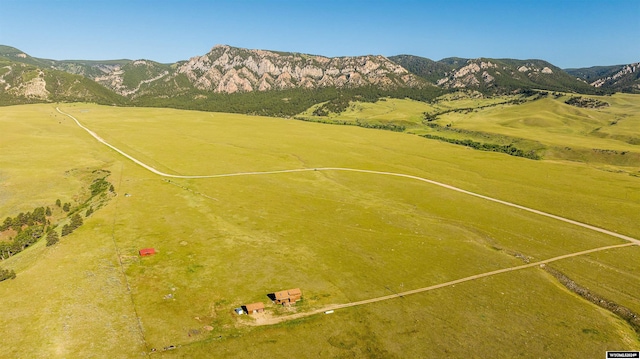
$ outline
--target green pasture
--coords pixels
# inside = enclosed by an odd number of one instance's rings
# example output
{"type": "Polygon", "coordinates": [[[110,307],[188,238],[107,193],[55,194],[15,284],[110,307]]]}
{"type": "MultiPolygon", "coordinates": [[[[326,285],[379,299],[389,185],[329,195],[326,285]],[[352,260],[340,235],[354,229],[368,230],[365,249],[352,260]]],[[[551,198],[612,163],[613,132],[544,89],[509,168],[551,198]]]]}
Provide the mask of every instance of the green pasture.
{"type": "Polygon", "coordinates": [[[605,171],[581,163],[567,162],[536,161],[499,154],[489,154],[408,134],[345,126],[336,126],[254,116],[161,109],[135,108],[119,108],[78,104],[62,106],[63,110],[70,112],[106,140],[137,158],[167,173],[187,175],[208,175],[229,173],[323,167],[348,167],[396,172],[424,177],[497,198],[606,228],[612,228],[626,234],[640,236],[640,228],[636,225],[640,220],[640,180],[623,172],[605,171]]]}
{"type": "Polygon", "coordinates": [[[355,123],[359,121],[364,123],[379,124],[391,124],[401,125],[412,131],[423,128],[424,113],[438,113],[458,109],[496,106],[512,100],[522,98],[522,96],[499,96],[487,98],[477,97],[463,93],[442,95],[430,103],[407,99],[383,98],[376,102],[352,102],[344,112],[338,113],[332,113],[327,116],[313,116],[314,110],[323,104],[315,105],[298,116],[310,119],[322,119],[328,122],[337,122],[355,123]]]}
{"type": "MultiPolygon", "coordinates": [[[[489,108],[466,114],[450,113],[442,116],[441,123],[453,123],[453,126],[474,130],[480,130],[536,140],[546,144],[553,145],[563,144],[567,146],[590,146],[606,148],[611,148],[610,142],[595,136],[588,136],[596,129],[605,126],[615,126],[611,124],[616,118],[615,112],[605,109],[589,109],[576,107],[566,104],[560,99],[545,98],[520,105],[489,108]]],[[[627,147],[616,147],[612,149],[622,149],[627,147]]],[[[634,122],[634,118],[630,117],[629,121],[634,122]]]]}
{"type": "Polygon", "coordinates": [[[347,358],[404,358],[409,357],[494,358],[541,357],[557,358],[568,357],[597,357],[613,346],[632,347],[637,340],[618,319],[570,294],[565,289],[550,283],[551,278],[538,268],[525,271],[493,277],[440,290],[379,303],[337,311],[330,315],[321,315],[267,328],[251,328],[236,336],[211,339],[183,346],[179,350],[161,356],[186,358],[205,356],[209,350],[216,350],[226,356],[236,358],[251,358],[268,354],[347,358]]]}
{"type": "Polygon", "coordinates": [[[525,151],[534,151],[549,160],[566,160],[591,164],[607,170],[621,170],[638,175],[637,168],[640,164],[640,108],[637,95],[617,94],[610,96],[585,96],[607,102],[610,106],[597,109],[583,108],[569,105],[564,102],[574,95],[567,94],[534,100],[535,97],[513,96],[499,96],[486,98],[463,93],[445,94],[428,104],[406,99],[383,99],[375,103],[353,102],[346,111],[324,117],[312,116],[315,106],[299,116],[311,120],[335,123],[384,125],[391,124],[404,126],[407,132],[419,134],[430,134],[458,140],[468,139],[478,142],[505,145],[512,144],[525,151]],[[423,123],[424,113],[439,114],[437,120],[432,123],[441,127],[431,128],[423,123]],[[513,104],[516,100],[526,101],[520,104],[513,104]]]}
{"type": "Polygon", "coordinates": [[[95,139],[84,136],[83,131],[56,112],[50,105],[35,105],[33,106],[16,106],[4,108],[0,112],[0,129],[1,133],[0,150],[0,203],[2,203],[2,218],[31,210],[36,207],[47,206],[53,207],[56,199],[66,202],[75,202],[87,188],[82,184],[87,171],[114,161],[113,157],[100,146],[96,146],[95,139]]]}
{"type": "Polygon", "coordinates": [[[640,293],[640,263],[638,259],[640,248],[635,247],[623,248],[604,252],[594,253],[582,257],[574,258],[559,262],[553,265],[570,278],[595,293],[630,309],[636,313],[640,312],[640,299],[636,293],[640,293]]]}
{"type": "MultiPolygon", "coordinates": [[[[385,124],[392,123],[398,125],[402,125],[408,128],[417,128],[422,126],[423,113],[433,111],[434,106],[423,102],[406,99],[383,98],[374,103],[368,102],[352,102],[345,112],[337,114],[332,114],[326,116],[326,120],[335,122],[342,121],[349,123],[356,123],[356,121],[364,121],[375,124],[385,124]]],[[[313,116],[313,110],[322,105],[316,105],[299,115],[312,120],[318,116],[313,116]]]]}
{"type": "MultiPolygon", "coordinates": [[[[82,197],[90,170],[106,169],[118,194],[76,231],[51,248],[41,243],[0,264],[1,268],[15,268],[18,278],[0,283],[0,302],[13,309],[0,319],[0,333],[11,357],[133,357],[157,347],[161,352],[152,356],[201,357],[248,357],[289,354],[310,357],[531,357],[602,356],[605,350],[636,349],[640,343],[637,333],[617,317],[569,292],[548,274],[537,267],[508,273],[437,290],[266,327],[250,327],[251,318],[234,316],[233,307],[262,300],[274,316],[288,312],[269,303],[266,293],[294,287],[302,287],[304,299],[294,310],[303,311],[396,293],[587,249],[622,243],[619,239],[411,179],[351,172],[321,171],[200,179],[166,179],[147,171],[97,141],[49,105],[3,107],[0,111],[0,216],[14,216],[18,211],[82,197]],[[136,251],[149,246],[158,249],[156,256],[140,258],[136,251]],[[177,350],[162,352],[169,345],[178,346],[177,350]]],[[[202,175],[301,168],[350,167],[416,175],[638,237],[640,217],[640,177],[600,170],[581,163],[537,161],[472,150],[403,133],[253,116],[146,108],[122,108],[82,104],[61,104],[61,110],[71,113],[105,140],[146,163],[171,174],[202,175]]],[[[616,263],[616,252],[633,259],[636,247],[608,251],[553,263],[579,283],[607,279],[606,293],[635,309],[639,298],[614,272],[632,279],[637,266],[616,263]]],[[[400,101],[397,106],[419,106],[400,101]]]]}
{"type": "Polygon", "coordinates": [[[594,109],[574,107],[563,102],[569,97],[565,96],[555,99],[550,97],[517,105],[503,105],[482,109],[468,113],[446,113],[435,122],[443,126],[449,124],[452,128],[482,132],[539,142],[547,148],[543,155],[552,159],[564,159],[576,161],[636,167],[640,164],[640,106],[637,95],[617,94],[610,96],[593,96],[608,103],[609,107],[594,109]]]}
{"type": "MultiPolygon", "coordinates": [[[[3,356],[14,358],[133,357],[143,352],[135,314],[114,249],[110,228],[116,206],[112,202],[85,221],[84,225],[52,247],[45,247],[44,238],[23,252],[0,263],[0,267],[15,269],[18,274],[16,279],[0,283],[0,302],[5,309],[0,324],[3,341],[3,356]]],[[[96,169],[118,170],[113,166],[117,158],[62,119],[50,105],[4,107],[0,113],[0,214],[3,218],[32,210],[39,206],[50,206],[56,212],[55,199],[75,205],[86,196],[91,180],[90,172],[96,169]]]]}

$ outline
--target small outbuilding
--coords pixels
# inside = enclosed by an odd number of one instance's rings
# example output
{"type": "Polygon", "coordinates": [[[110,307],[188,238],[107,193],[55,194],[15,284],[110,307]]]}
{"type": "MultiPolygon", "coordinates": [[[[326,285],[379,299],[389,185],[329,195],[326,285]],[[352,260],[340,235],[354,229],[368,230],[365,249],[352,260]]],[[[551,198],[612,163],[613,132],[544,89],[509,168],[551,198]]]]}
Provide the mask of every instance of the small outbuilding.
{"type": "Polygon", "coordinates": [[[142,256],[149,256],[154,255],[156,254],[156,250],[153,248],[145,248],[139,250],[139,255],[142,256]]]}
{"type": "Polygon", "coordinates": [[[289,305],[294,304],[301,299],[302,294],[300,288],[291,289],[277,292],[273,294],[274,301],[276,304],[289,305]]]}
{"type": "Polygon", "coordinates": [[[260,302],[256,302],[258,303],[253,303],[245,305],[244,308],[248,314],[252,314],[263,313],[265,308],[264,303],[260,302]]]}

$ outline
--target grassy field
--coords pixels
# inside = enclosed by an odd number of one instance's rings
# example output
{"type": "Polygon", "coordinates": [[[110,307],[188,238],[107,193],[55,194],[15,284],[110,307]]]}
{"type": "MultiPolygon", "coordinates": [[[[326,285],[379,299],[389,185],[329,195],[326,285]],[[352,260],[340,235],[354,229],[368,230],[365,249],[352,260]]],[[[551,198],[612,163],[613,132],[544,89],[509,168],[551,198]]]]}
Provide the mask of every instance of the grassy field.
{"type": "MultiPolygon", "coordinates": [[[[352,123],[359,121],[376,124],[386,124],[390,123],[404,126],[410,130],[420,129],[424,128],[423,123],[424,113],[441,113],[457,109],[478,108],[497,106],[515,99],[526,99],[522,96],[500,96],[488,98],[477,97],[464,94],[448,94],[441,96],[431,103],[428,103],[406,99],[384,98],[374,103],[366,102],[353,102],[344,112],[330,114],[324,118],[328,121],[352,123]]],[[[313,116],[314,109],[322,105],[317,105],[300,114],[301,117],[312,119],[318,116],[313,116]]]]}
{"type": "MultiPolygon", "coordinates": [[[[423,112],[434,111],[434,106],[418,101],[387,98],[374,103],[366,102],[362,102],[352,103],[346,111],[339,114],[331,114],[325,117],[327,121],[343,121],[349,123],[355,123],[360,120],[375,124],[386,124],[391,123],[404,126],[408,128],[418,128],[422,127],[423,112]]],[[[314,119],[313,112],[319,105],[310,108],[299,116],[310,119],[314,119]]]]}
{"type": "MultiPolygon", "coordinates": [[[[116,208],[113,201],[86,221],[85,225],[53,247],[45,247],[44,239],[20,254],[0,263],[1,267],[15,269],[18,275],[16,279],[0,283],[0,302],[5,310],[1,320],[3,343],[3,356],[17,358],[107,357],[111,352],[116,357],[133,357],[143,352],[135,314],[115,252],[110,230],[116,208]]],[[[84,196],[90,183],[87,174],[97,168],[117,170],[115,157],[82,133],[55,116],[50,105],[3,108],[0,112],[0,187],[0,212],[3,218],[31,210],[39,206],[55,206],[56,199],[76,204],[78,199],[84,196]]]]}
{"type": "Polygon", "coordinates": [[[640,263],[637,259],[640,252],[638,247],[633,247],[593,254],[560,262],[553,265],[578,283],[600,295],[630,309],[636,313],[640,312],[640,299],[636,293],[640,293],[640,263]]]}
{"type": "Polygon", "coordinates": [[[528,97],[522,95],[485,98],[479,98],[461,93],[443,95],[431,104],[410,100],[388,99],[374,103],[353,103],[345,112],[324,117],[312,117],[313,108],[299,116],[310,120],[352,124],[393,125],[404,126],[406,132],[433,135],[450,139],[463,140],[467,139],[482,143],[505,145],[511,144],[524,151],[533,151],[548,160],[566,160],[591,164],[605,170],[623,171],[636,175],[640,175],[637,169],[640,165],[640,106],[636,95],[618,94],[611,96],[586,96],[606,103],[610,106],[595,109],[575,107],[564,102],[575,96],[569,94],[554,96],[549,94],[541,99],[536,95],[528,97]],[[437,115],[437,119],[428,123],[424,122],[424,113],[437,115]],[[518,100],[526,102],[517,104],[518,100]]]}
{"type": "MultiPolygon", "coordinates": [[[[555,256],[624,242],[608,236],[414,180],[369,174],[323,171],[205,179],[164,179],[144,169],[97,142],[51,105],[3,107],[0,112],[0,216],[11,216],[34,207],[77,198],[88,186],[85,174],[95,169],[109,170],[118,196],[55,247],[45,247],[43,242],[0,264],[1,268],[15,268],[18,278],[0,283],[0,302],[12,310],[0,319],[2,337],[10,357],[136,357],[154,348],[161,350],[153,356],[200,357],[250,357],[287,354],[308,357],[586,357],[603,355],[605,350],[637,349],[640,345],[638,335],[622,320],[570,292],[544,271],[535,267],[428,292],[265,327],[248,326],[251,318],[234,316],[233,308],[255,301],[268,302],[266,293],[300,286],[305,298],[294,310],[301,311],[391,294],[555,256]],[[160,251],[153,257],[139,258],[136,251],[147,246],[160,251]],[[161,351],[172,344],[177,350],[161,351]]],[[[408,134],[251,116],[161,109],[120,108],[83,104],[63,104],[61,109],[74,115],[105,140],[155,168],[172,174],[197,175],[319,167],[348,167],[397,172],[421,176],[640,238],[640,178],[575,162],[537,161],[472,150],[408,134]]],[[[637,291],[627,283],[637,276],[636,246],[556,262],[554,266],[603,295],[638,311],[637,291]],[[626,261],[614,260],[622,252],[626,261]]],[[[390,99],[381,105],[405,106],[407,122],[418,120],[410,114],[422,104],[390,99]]],[[[288,313],[267,303],[269,313],[288,313]]]]}
{"type": "Polygon", "coordinates": [[[585,162],[610,163],[615,165],[637,167],[640,163],[640,110],[637,99],[634,95],[617,94],[612,96],[595,97],[610,104],[609,107],[598,109],[581,108],[565,104],[566,96],[557,99],[547,98],[517,106],[497,107],[488,108],[467,114],[451,113],[442,116],[438,122],[442,124],[452,124],[452,127],[475,131],[480,131],[540,142],[548,149],[543,154],[548,157],[573,160],[585,162]]]}

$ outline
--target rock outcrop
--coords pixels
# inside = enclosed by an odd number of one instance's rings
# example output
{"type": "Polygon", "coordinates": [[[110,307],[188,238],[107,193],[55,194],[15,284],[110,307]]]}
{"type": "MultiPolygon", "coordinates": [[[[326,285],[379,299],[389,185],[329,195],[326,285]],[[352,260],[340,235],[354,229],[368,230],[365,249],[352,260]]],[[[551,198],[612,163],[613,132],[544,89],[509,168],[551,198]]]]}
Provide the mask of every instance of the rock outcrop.
{"type": "Polygon", "coordinates": [[[185,75],[195,87],[200,90],[226,93],[260,91],[295,88],[313,88],[333,86],[338,87],[357,87],[371,85],[386,87],[419,85],[422,81],[402,67],[381,56],[339,57],[335,58],[293,53],[281,53],[269,51],[241,49],[223,45],[217,45],[206,55],[194,57],[178,66],[176,73],[185,75]]]}
{"type": "Polygon", "coordinates": [[[447,88],[466,88],[489,87],[495,84],[497,78],[503,77],[503,74],[507,74],[508,76],[517,80],[524,76],[530,79],[543,75],[549,75],[554,73],[550,67],[541,65],[533,62],[528,62],[520,65],[512,64],[500,63],[500,61],[485,59],[468,59],[465,65],[447,72],[444,77],[437,81],[437,85],[447,88]]]}
{"type": "Polygon", "coordinates": [[[144,95],[157,95],[161,92],[165,95],[175,95],[191,89],[208,92],[227,93],[278,90],[298,88],[311,89],[326,87],[344,88],[349,87],[375,86],[384,88],[424,86],[425,81],[383,56],[338,57],[334,58],[312,55],[237,48],[225,45],[216,45],[209,53],[173,64],[161,64],[147,60],[130,61],[123,64],[93,64],[88,67],[70,63],[61,64],[63,70],[88,77],[121,95],[132,98],[144,95]]]}
{"type": "Polygon", "coordinates": [[[620,85],[624,82],[637,82],[632,86],[636,88],[634,89],[640,90],[640,85],[638,81],[640,70],[640,62],[626,65],[620,70],[611,76],[604,77],[597,80],[591,83],[591,85],[598,88],[603,86],[616,87],[620,85]]]}

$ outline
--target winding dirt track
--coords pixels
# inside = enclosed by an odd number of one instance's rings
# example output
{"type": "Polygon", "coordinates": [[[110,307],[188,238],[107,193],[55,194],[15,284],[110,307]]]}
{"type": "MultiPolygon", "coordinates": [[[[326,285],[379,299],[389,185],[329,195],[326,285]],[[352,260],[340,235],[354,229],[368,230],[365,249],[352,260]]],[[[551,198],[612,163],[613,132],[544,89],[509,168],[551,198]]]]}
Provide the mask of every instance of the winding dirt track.
{"type": "Polygon", "coordinates": [[[94,132],[84,126],[73,116],[60,110],[57,106],[57,111],[75,121],[78,126],[86,131],[97,140],[135,163],[156,174],[163,177],[190,179],[202,179],[241,176],[277,174],[314,171],[342,171],[401,177],[425,182],[465,194],[519,209],[568,223],[619,238],[640,246],[640,240],[632,237],[580,222],[534,209],[469,191],[443,183],[421,177],[406,174],[390,172],[348,168],[332,167],[310,168],[271,171],[249,172],[242,172],[225,174],[207,175],[175,175],[162,172],[144,163],[121,150],[105,141],[94,132]]]}
{"type": "Polygon", "coordinates": [[[327,311],[340,309],[378,302],[393,299],[446,287],[465,282],[504,273],[533,267],[542,265],[556,261],[586,254],[605,250],[631,246],[636,245],[633,243],[625,243],[623,244],[615,245],[603,247],[572,253],[528,264],[491,271],[447,282],[394,294],[365,300],[341,304],[337,304],[329,305],[323,308],[307,312],[298,313],[290,315],[278,317],[258,317],[254,323],[248,322],[247,324],[256,326],[269,325],[322,313],[327,311]]]}
{"type": "Polygon", "coordinates": [[[412,175],[390,172],[338,167],[307,168],[273,171],[249,172],[209,175],[175,175],[162,172],[140,161],[107,142],[82,124],[73,116],[60,110],[57,106],[57,111],[75,121],[77,125],[97,140],[130,160],[155,174],[163,177],[191,179],[202,179],[241,176],[276,174],[315,171],[342,171],[401,177],[425,182],[455,191],[547,217],[622,239],[630,243],[614,245],[596,248],[564,255],[536,262],[483,273],[447,282],[390,295],[350,303],[330,305],[316,310],[279,317],[261,317],[249,325],[269,325],[318,314],[327,311],[351,307],[383,301],[450,286],[469,281],[504,273],[533,267],[556,261],[599,251],[636,245],[640,245],[640,240],[608,230],[538,210],[472,192],[443,183],[412,175]]]}

